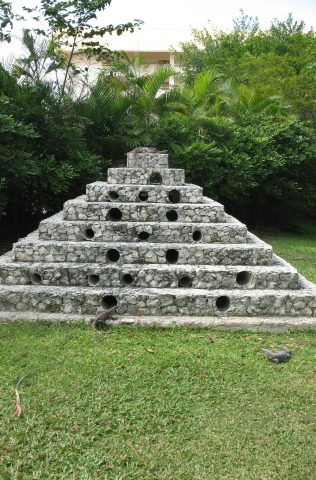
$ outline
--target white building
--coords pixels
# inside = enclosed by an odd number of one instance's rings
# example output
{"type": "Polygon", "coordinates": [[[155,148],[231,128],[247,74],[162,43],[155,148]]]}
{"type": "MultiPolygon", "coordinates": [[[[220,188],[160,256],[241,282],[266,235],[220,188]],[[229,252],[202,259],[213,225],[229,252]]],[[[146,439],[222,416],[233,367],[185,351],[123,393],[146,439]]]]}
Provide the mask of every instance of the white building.
{"type": "MultiPolygon", "coordinates": [[[[151,66],[152,71],[160,65],[169,64],[176,70],[178,69],[173,52],[175,50],[181,54],[182,49],[180,43],[183,42],[193,41],[192,33],[190,29],[176,29],[154,28],[143,28],[139,29],[135,29],[133,33],[125,32],[119,36],[115,33],[111,35],[107,34],[101,39],[95,39],[105,44],[109,48],[114,51],[124,51],[130,60],[139,52],[151,66]]],[[[90,72],[96,75],[101,66],[97,61],[90,60],[90,72]]],[[[75,62],[78,66],[82,66],[88,61],[84,58],[79,58],[75,62]]],[[[166,87],[174,84],[174,78],[172,77],[161,86],[166,87]]]]}

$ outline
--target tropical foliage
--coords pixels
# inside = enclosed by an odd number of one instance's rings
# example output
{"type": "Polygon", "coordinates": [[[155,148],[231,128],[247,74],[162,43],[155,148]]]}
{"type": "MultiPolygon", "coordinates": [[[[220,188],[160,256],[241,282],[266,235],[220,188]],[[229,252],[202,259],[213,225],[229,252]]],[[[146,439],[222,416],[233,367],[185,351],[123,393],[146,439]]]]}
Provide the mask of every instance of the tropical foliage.
{"type": "MultiPolygon", "coordinates": [[[[162,89],[161,85],[171,76],[176,74],[168,64],[153,72],[139,53],[132,60],[123,52],[111,53],[92,40],[101,31],[89,29],[90,40],[85,38],[90,20],[111,1],[93,2],[69,1],[61,3],[41,1],[38,10],[47,19],[47,32],[25,30],[23,36],[25,54],[0,68],[0,214],[18,222],[33,216],[58,211],[66,199],[83,193],[85,184],[91,181],[106,179],[107,167],[124,163],[124,153],[139,145],[150,145],[169,150],[171,166],[186,169],[186,180],[203,186],[205,194],[224,203],[229,212],[250,223],[285,223],[301,216],[316,216],[315,84],[315,37],[312,31],[304,33],[302,23],[295,22],[290,15],[285,22],[273,21],[269,32],[261,32],[258,22],[242,14],[231,33],[201,31],[195,33],[196,42],[183,45],[185,55],[180,58],[184,73],[179,87],[162,89]],[[95,82],[73,64],[73,53],[78,46],[88,56],[93,55],[103,60],[103,68],[95,82]]],[[[2,40],[9,40],[11,22],[15,19],[9,3],[0,0],[2,40]]],[[[136,23],[109,27],[107,31],[134,29],[136,23]]]]}
{"type": "Polygon", "coordinates": [[[234,21],[234,28],[230,33],[219,31],[211,33],[206,29],[199,31],[194,30],[194,41],[182,44],[184,55],[179,56],[180,63],[185,73],[184,78],[187,83],[192,84],[197,74],[205,69],[214,68],[221,72],[228,78],[233,78],[237,85],[241,83],[253,88],[270,88],[276,95],[280,94],[290,102],[293,111],[303,120],[316,121],[316,93],[315,76],[316,40],[314,32],[311,28],[308,32],[304,31],[305,26],[304,22],[295,21],[290,13],[285,21],[273,20],[269,30],[265,31],[260,30],[258,20],[247,16],[241,10],[241,17],[234,21]]]}

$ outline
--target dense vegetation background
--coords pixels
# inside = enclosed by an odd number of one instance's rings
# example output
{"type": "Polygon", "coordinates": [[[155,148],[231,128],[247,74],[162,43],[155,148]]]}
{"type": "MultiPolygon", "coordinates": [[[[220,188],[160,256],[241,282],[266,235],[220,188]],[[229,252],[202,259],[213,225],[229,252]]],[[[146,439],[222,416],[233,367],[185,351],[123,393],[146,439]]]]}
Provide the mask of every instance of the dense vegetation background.
{"type": "MultiPolygon", "coordinates": [[[[180,85],[157,96],[161,83],[175,72],[167,65],[149,75],[145,60],[139,55],[129,62],[123,52],[115,53],[101,47],[94,37],[109,31],[120,34],[125,30],[131,30],[142,23],[86,30],[92,20],[111,0],[87,2],[81,0],[62,2],[41,0],[36,13],[26,8],[28,14],[35,16],[39,13],[47,20],[48,30],[25,30],[22,36],[26,54],[0,65],[0,217],[19,223],[61,210],[64,200],[83,193],[86,182],[106,179],[107,168],[124,162],[124,153],[137,146],[146,145],[169,150],[170,166],[185,168],[187,181],[203,186],[205,194],[223,203],[229,212],[251,225],[266,224],[290,225],[298,219],[316,217],[316,39],[313,31],[306,32],[304,23],[295,21],[290,14],[285,21],[274,20],[268,31],[261,31],[258,22],[241,13],[230,33],[201,31],[194,31],[194,41],[182,45],[184,53],[179,59],[183,72],[180,85]],[[92,55],[102,61],[105,68],[94,83],[89,82],[88,65],[84,70],[77,69],[74,52],[79,51],[89,59],[92,55]]],[[[0,40],[10,41],[9,27],[15,18],[9,2],[0,1],[0,40]]]]}

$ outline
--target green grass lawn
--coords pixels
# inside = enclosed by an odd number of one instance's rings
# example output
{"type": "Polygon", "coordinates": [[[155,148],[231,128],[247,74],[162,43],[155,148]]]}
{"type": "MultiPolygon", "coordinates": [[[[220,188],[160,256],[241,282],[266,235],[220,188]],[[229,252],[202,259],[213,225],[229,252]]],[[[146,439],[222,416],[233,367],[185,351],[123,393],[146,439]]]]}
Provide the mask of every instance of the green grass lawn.
{"type": "MultiPolygon", "coordinates": [[[[68,479],[72,480],[185,479],[269,480],[274,477],[297,480],[316,479],[316,331],[296,332],[280,335],[219,332],[184,328],[166,329],[136,329],[117,327],[108,335],[95,333],[83,324],[17,323],[0,323],[0,479],[68,479]],[[277,344],[286,345],[294,352],[290,361],[279,365],[270,364],[259,349],[264,348],[274,349],[277,344]],[[15,416],[15,385],[25,376],[18,388],[23,409],[23,417],[15,416]]],[[[316,227],[307,227],[300,235],[265,232],[259,235],[310,280],[316,282],[316,227]]]]}
{"type": "Polygon", "coordinates": [[[298,226],[298,234],[276,231],[263,231],[255,232],[260,238],[271,245],[275,253],[287,261],[309,280],[316,283],[316,222],[312,223],[303,223],[298,226]]]}
{"type": "Polygon", "coordinates": [[[0,396],[1,403],[0,472],[1,479],[202,479],[269,479],[274,477],[299,480],[316,479],[316,421],[316,333],[312,331],[279,335],[219,332],[179,328],[165,330],[116,327],[109,336],[95,333],[83,324],[16,323],[0,324],[1,359],[0,364],[1,375],[0,396]],[[270,364],[260,351],[261,347],[274,348],[277,343],[288,345],[293,350],[293,358],[288,362],[278,365],[270,364]],[[30,373],[18,386],[24,412],[22,417],[14,416],[15,404],[14,386],[26,373],[30,373]]]}

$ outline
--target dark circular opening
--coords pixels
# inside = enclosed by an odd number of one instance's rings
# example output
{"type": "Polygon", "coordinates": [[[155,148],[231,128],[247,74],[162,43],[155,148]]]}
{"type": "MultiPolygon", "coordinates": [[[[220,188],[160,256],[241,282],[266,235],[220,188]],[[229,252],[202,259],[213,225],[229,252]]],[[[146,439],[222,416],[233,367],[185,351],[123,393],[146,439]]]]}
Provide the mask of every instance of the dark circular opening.
{"type": "Polygon", "coordinates": [[[99,284],[100,280],[100,279],[99,275],[93,274],[88,276],[88,284],[91,286],[95,286],[99,284]]]}
{"type": "Polygon", "coordinates": [[[42,282],[42,278],[40,274],[36,273],[32,273],[30,277],[31,283],[34,284],[40,284],[42,282]]]}
{"type": "Polygon", "coordinates": [[[201,231],[197,230],[193,232],[193,240],[197,242],[201,241],[202,237],[202,235],[201,231]]]}
{"type": "Polygon", "coordinates": [[[120,256],[120,254],[118,250],[114,249],[111,249],[107,251],[105,255],[106,259],[110,262],[117,262],[119,260],[120,256]]]}
{"type": "Polygon", "coordinates": [[[102,306],[104,310],[108,310],[117,305],[117,301],[115,297],[111,295],[107,295],[103,297],[101,301],[101,306],[102,306]]]}
{"type": "Polygon", "coordinates": [[[172,264],[176,264],[178,261],[179,256],[179,252],[177,250],[173,249],[168,249],[166,253],[166,259],[167,263],[172,264]]]}
{"type": "Polygon", "coordinates": [[[171,190],[168,195],[169,199],[172,203],[179,203],[181,198],[180,196],[180,192],[177,190],[171,190]]]}
{"type": "Polygon", "coordinates": [[[139,200],[142,201],[147,201],[148,199],[148,193],[145,191],[141,191],[139,194],[139,200]]]}
{"type": "Polygon", "coordinates": [[[230,301],[229,297],[225,296],[221,296],[217,298],[216,302],[216,306],[219,311],[225,311],[229,309],[230,305],[230,301]]]}
{"type": "Polygon", "coordinates": [[[150,184],[161,184],[162,182],[162,177],[160,173],[158,172],[153,172],[150,176],[150,180],[149,178],[150,184]]]}
{"type": "Polygon", "coordinates": [[[250,272],[246,271],[242,271],[237,274],[236,279],[237,284],[241,286],[245,286],[249,284],[250,283],[252,278],[252,274],[250,272]]]}
{"type": "Polygon", "coordinates": [[[125,274],[122,278],[123,284],[126,285],[130,285],[132,284],[134,280],[132,276],[133,275],[127,274],[125,274]]]}
{"type": "Polygon", "coordinates": [[[90,240],[94,237],[95,233],[91,228],[86,228],[88,229],[85,229],[84,233],[84,237],[86,240],[90,240]]]}
{"type": "Polygon", "coordinates": [[[174,210],[169,210],[168,212],[167,210],[166,216],[169,221],[176,221],[178,218],[178,213],[174,210]]]}
{"type": "Polygon", "coordinates": [[[148,239],[150,235],[148,232],[142,231],[144,232],[140,232],[138,235],[138,238],[141,240],[148,240],[148,239]]]}
{"type": "Polygon", "coordinates": [[[112,221],[117,221],[121,219],[122,217],[122,212],[117,208],[111,208],[108,213],[108,219],[112,221]]]}
{"type": "Polygon", "coordinates": [[[187,287],[191,285],[192,283],[192,278],[191,278],[188,276],[183,276],[179,278],[179,286],[183,287],[187,287]]]}
{"type": "Polygon", "coordinates": [[[118,192],[114,191],[109,191],[108,193],[108,197],[110,201],[116,201],[119,199],[119,195],[118,192]]]}

